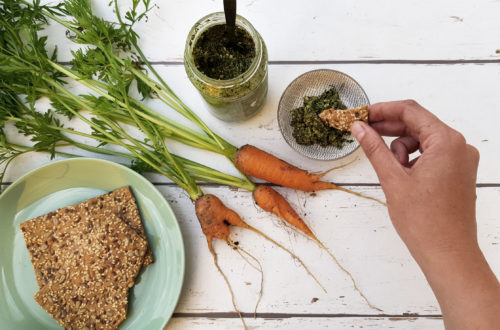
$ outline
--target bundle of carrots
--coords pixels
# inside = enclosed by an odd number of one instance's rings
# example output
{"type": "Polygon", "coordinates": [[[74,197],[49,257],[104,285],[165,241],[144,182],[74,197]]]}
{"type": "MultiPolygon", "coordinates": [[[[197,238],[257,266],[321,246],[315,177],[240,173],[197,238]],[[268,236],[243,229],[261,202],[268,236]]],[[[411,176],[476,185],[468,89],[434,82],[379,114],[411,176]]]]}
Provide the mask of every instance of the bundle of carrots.
{"type": "MultiPolygon", "coordinates": [[[[223,240],[243,254],[256,261],[261,272],[260,263],[250,253],[233,243],[230,238],[230,227],[235,226],[255,232],[281,248],[301,263],[308,273],[319,283],[300,259],[286,248],[265,234],[244,222],[238,214],[227,207],[215,195],[204,195],[194,180],[202,179],[236,186],[251,191],[255,202],[264,210],[272,213],[306,235],[324,249],[350,278],[355,288],[372,308],[376,308],[368,300],[359,289],[351,274],[344,268],[285,199],[269,185],[254,185],[247,176],[259,178],[274,184],[301,191],[340,190],[385,204],[374,198],[365,196],[321,179],[325,174],[311,174],[284,161],[254,146],[248,145],[237,148],[210,130],[193,111],[178,98],[150,64],[137,43],[137,36],[131,26],[143,16],[128,12],[125,16],[130,22],[126,24],[122,20],[116,0],[114,1],[118,24],[114,25],[94,16],[88,0],[69,0],[63,4],[53,7],[41,6],[36,2],[32,4],[24,1],[23,11],[30,11],[34,19],[39,20],[32,26],[39,28],[47,17],[59,23],[76,35],[71,39],[79,43],[94,46],[85,53],[76,51],[72,70],[56,63],[53,58],[42,58],[43,66],[38,67],[33,63],[25,73],[46,77],[30,82],[38,86],[29,86],[37,91],[36,97],[48,97],[72,116],[77,116],[85,121],[78,111],[89,110],[99,119],[98,123],[86,121],[100,133],[91,136],[100,142],[119,145],[129,151],[127,158],[147,164],[147,169],[156,171],[168,177],[188,192],[195,205],[195,211],[216,266],[229,287],[235,309],[241,317],[234,301],[234,295],[227,279],[217,263],[217,256],[213,247],[213,239],[223,240]],[[184,160],[168,152],[165,139],[173,139],[185,144],[225,155],[243,175],[243,179],[234,179],[229,176],[188,160],[184,160]],[[172,109],[179,112],[204,132],[200,133],[173,121],[149,108],[129,95],[128,90],[132,80],[136,81],[144,96],[156,96],[172,109]],[[77,96],[65,91],[60,78],[72,79],[91,89],[101,96],[77,96]],[[136,125],[147,137],[148,143],[138,141],[120,130],[119,123],[136,125]],[[103,53],[100,65],[93,71],[85,72],[91,65],[89,58],[103,53]],[[156,77],[156,81],[146,75],[134,58],[140,59],[156,77]],[[117,76],[128,78],[127,85],[114,85],[117,76]],[[109,106],[110,112],[103,113],[100,101],[109,106]],[[94,76],[99,76],[101,81],[95,81],[94,76]],[[113,70],[111,74],[103,70],[113,70]],[[115,135],[108,134],[111,129],[115,135]],[[116,47],[124,44],[128,47],[116,47]]],[[[17,53],[1,50],[22,63],[17,53]]],[[[106,153],[105,149],[95,148],[91,151],[106,153]]],[[[150,1],[143,1],[147,12],[150,1]]],[[[134,1],[134,11],[140,1],[134,1]]],[[[35,151],[45,151],[39,146],[35,151]]],[[[15,40],[22,43],[22,37],[15,40]]],[[[54,154],[54,149],[46,149],[54,154]]],[[[71,144],[84,149],[81,145],[71,144]]],[[[20,35],[23,31],[14,31],[20,35]]]]}

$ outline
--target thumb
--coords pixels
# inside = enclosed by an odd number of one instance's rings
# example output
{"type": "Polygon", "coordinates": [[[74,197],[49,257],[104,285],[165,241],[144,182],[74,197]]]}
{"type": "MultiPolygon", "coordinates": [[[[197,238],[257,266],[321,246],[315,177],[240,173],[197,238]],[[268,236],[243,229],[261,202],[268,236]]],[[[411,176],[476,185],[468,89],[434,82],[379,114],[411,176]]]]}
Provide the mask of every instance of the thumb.
{"type": "Polygon", "coordinates": [[[364,122],[360,121],[356,121],[351,127],[351,131],[360,144],[367,157],[371,163],[379,178],[380,183],[383,184],[392,178],[403,170],[402,166],[396,159],[392,152],[388,148],[382,138],[374,129],[364,122]]]}

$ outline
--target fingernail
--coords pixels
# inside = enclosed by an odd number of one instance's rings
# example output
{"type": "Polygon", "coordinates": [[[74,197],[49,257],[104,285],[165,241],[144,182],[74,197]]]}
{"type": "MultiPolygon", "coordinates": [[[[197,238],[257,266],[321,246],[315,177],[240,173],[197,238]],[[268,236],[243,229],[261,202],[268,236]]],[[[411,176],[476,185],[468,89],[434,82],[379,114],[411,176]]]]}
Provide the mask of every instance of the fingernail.
{"type": "Polygon", "coordinates": [[[351,131],[355,138],[359,141],[363,138],[366,132],[365,129],[365,123],[364,123],[360,121],[357,121],[353,123],[351,127],[351,131]]]}
{"type": "Polygon", "coordinates": [[[394,156],[398,161],[401,164],[405,163],[404,162],[403,156],[394,151],[392,151],[392,152],[394,156]]]}

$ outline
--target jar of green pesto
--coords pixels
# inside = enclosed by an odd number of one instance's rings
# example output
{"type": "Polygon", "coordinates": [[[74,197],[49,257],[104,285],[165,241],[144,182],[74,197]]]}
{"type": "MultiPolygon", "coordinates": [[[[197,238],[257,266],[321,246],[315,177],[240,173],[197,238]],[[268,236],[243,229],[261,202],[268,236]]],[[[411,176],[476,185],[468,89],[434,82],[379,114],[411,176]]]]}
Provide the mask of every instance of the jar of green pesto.
{"type": "Polygon", "coordinates": [[[267,49],[261,36],[247,20],[240,16],[236,16],[236,28],[232,37],[225,23],[225,17],[223,12],[216,12],[203,17],[194,25],[189,33],[185,48],[184,59],[185,69],[190,80],[209,104],[209,108],[213,115],[224,121],[240,121],[245,120],[257,114],[262,107],[267,94],[268,86],[267,49]]]}

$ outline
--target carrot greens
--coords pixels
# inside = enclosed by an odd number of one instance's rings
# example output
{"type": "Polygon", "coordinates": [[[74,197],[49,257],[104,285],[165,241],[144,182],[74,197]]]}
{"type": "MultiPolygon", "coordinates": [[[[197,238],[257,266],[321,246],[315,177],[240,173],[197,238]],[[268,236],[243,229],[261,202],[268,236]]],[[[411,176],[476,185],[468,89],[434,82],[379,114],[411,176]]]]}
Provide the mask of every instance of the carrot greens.
{"type": "MultiPolygon", "coordinates": [[[[246,228],[262,236],[294,257],[319,284],[303,263],[290,251],[260,231],[248,225],[233,211],[227,208],[214,195],[204,195],[196,181],[208,181],[255,191],[257,187],[244,175],[252,175],[280,185],[303,190],[334,189],[346,191],[365,198],[369,198],[321,180],[322,175],[314,175],[293,166],[255,147],[245,146],[239,149],[216,134],[177,96],[149,62],[138,44],[138,36],[132,27],[147,15],[152,6],[150,0],[132,0],[132,8],[121,16],[117,0],[112,0],[117,17],[117,24],[93,15],[90,0],[69,0],[53,6],[41,5],[39,0],[29,1],[0,0],[0,125],[0,166],[4,166],[0,178],[1,183],[8,165],[16,158],[28,152],[41,152],[68,157],[78,157],[71,151],[77,149],[119,158],[139,172],[156,172],[162,174],[187,192],[191,199],[196,202],[196,212],[217,267],[217,259],[211,245],[212,238],[223,239],[229,243],[229,225],[246,228]],[[174,140],[186,145],[220,154],[229,159],[242,174],[241,178],[226,174],[170,152],[167,147],[168,140],[174,140]],[[72,52],[71,66],[57,63],[57,48],[49,53],[46,46],[47,36],[39,36],[48,22],[53,20],[66,28],[68,38],[82,47],[72,52]],[[143,98],[157,98],[196,125],[195,130],[161,114],[131,95],[133,87],[143,98]],[[6,132],[11,126],[30,139],[33,145],[29,146],[9,141],[6,132]],[[44,112],[36,111],[35,102],[42,98],[49,98],[51,108],[44,112]],[[85,129],[76,129],[65,126],[62,119],[76,119],[85,125],[85,129]],[[69,83],[81,85],[87,89],[86,93],[77,95],[70,90],[69,83]],[[131,127],[137,127],[142,133],[142,137],[131,133],[131,127]],[[157,79],[150,78],[147,68],[157,79]],[[249,160],[241,161],[248,154],[249,160]]],[[[273,193],[274,198],[265,200],[273,205],[263,208],[288,220],[295,217],[291,223],[308,234],[308,228],[287,202],[273,193]]],[[[308,235],[320,243],[314,235],[308,235]]],[[[258,205],[266,205],[261,200],[258,205]]]]}
{"type": "MultiPolygon", "coordinates": [[[[80,67],[80,73],[55,62],[57,54],[55,50],[49,58],[45,48],[46,37],[37,37],[46,22],[45,14],[53,15],[55,11],[36,2],[25,6],[12,2],[1,1],[4,14],[0,20],[2,29],[0,49],[0,72],[4,78],[1,87],[5,94],[24,95],[32,106],[37,99],[44,96],[50,99],[54,109],[70,118],[77,117],[88,124],[93,131],[90,137],[99,140],[101,144],[112,143],[128,150],[135,158],[135,162],[166,176],[187,191],[193,200],[202,195],[191,176],[185,174],[177,156],[173,157],[166,148],[164,137],[168,137],[199,148],[210,150],[217,146],[207,136],[172,121],[167,118],[158,119],[158,114],[138,101],[128,96],[131,81],[128,69],[139,65],[128,59],[125,66],[117,62],[109,62],[103,67],[94,61],[92,66],[84,66],[88,61],[82,60],[91,58],[90,54],[95,54],[91,48],[85,56],[79,51],[74,52],[75,60],[72,67],[80,67]],[[98,95],[74,95],[64,87],[68,78],[78,81],[98,95]],[[135,125],[147,136],[142,142],[132,138],[122,126],[125,124],[135,125]],[[82,115],[78,110],[88,110],[93,117],[89,119],[82,115]],[[100,77],[100,82],[92,79],[97,73],[100,77]],[[21,15],[25,18],[17,20],[21,15]]],[[[39,150],[50,151],[53,156],[56,144],[48,140],[51,136],[67,143],[68,138],[62,132],[82,135],[83,133],[61,127],[50,111],[42,118],[34,110],[22,105],[22,102],[14,102],[18,109],[11,109],[9,119],[16,121],[17,125],[25,135],[33,135],[39,150]],[[31,126],[37,122],[56,130],[58,134],[38,134],[43,131],[41,127],[29,130],[25,116],[28,112],[31,126]],[[19,108],[24,111],[24,116],[19,116],[19,108]],[[52,121],[51,125],[47,126],[47,121],[52,121]]],[[[200,170],[197,176],[209,181],[240,186],[246,189],[252,189],[253,185],[250,181],[233,177],[190,161],[189,168],[200,170]]],[[[102,33],[109,36],[117,46],[114,48],[125,50],[126,45],[114,39],[117,33],[107,22],[97,20],[101,25],[102,33]]],[[[147,93],[147,89],[138,86],[139,92],[147,93]]],[[[84,34],[89,38],[95,38],[95,34],[89,33],[84,34]]],[[[72,1],[68,5],[82,3],[82,1],[72,1]]],[[[75,6],[71,10],[84,10],[75,6]]],[[[57,10],[67,10],[60,5],[57,10]]],[[[7,112],[3,112],[3,117],[7,117],[7,112]]],[[[101,49],[110,49],[103,45],[101,49]]],[[[8,102],[13,102],[11,95],[8,102]]]]}
{"type": "MultiPolygon", "coordinates": [[[[117,2],[115,2],[115,9],[120,24],[114,24],[92,14],[91,3],[87,0],[68,0],[55,10],[42,9],[43,14],[61,24],[70,31],[70,39],[76,43],[91,46],[86,49],[73,52],[72,69],[72,74],[79,73],[81,78],[87,79],[87,85],[95,85],[92,77],[97,77],[102,81],[108,83],[107,92],[119,100],[124,95],[113,86],[119,79],[123,79],[123,83],[128,89],[134,80],[137,85],[137,89],[143,97],[157,97],[164,103],[187,118],[203,130],[208,136],[213,145],[211,150],[232,158],[237,149],[212,132],[200,118],[186,105],[178,97],[150,64],[137,43],[137,35],[132,28],[135,23],[145,17],[145,13],[150,10],[150,1],[146,0],[141,1],[134,0],[132,9],[125,14],[127,24],[122,20],[117,2]],[[149,77],[142,67],[143,62],[150,69],[160,82],[159,83],[149,77]],[[139,1],[145,8],[143,13],[137,13],[139,1]]],[[[143,107],[141,110],[160,121],[170,121],[165,117],[154,111],[143,107]]]]}

